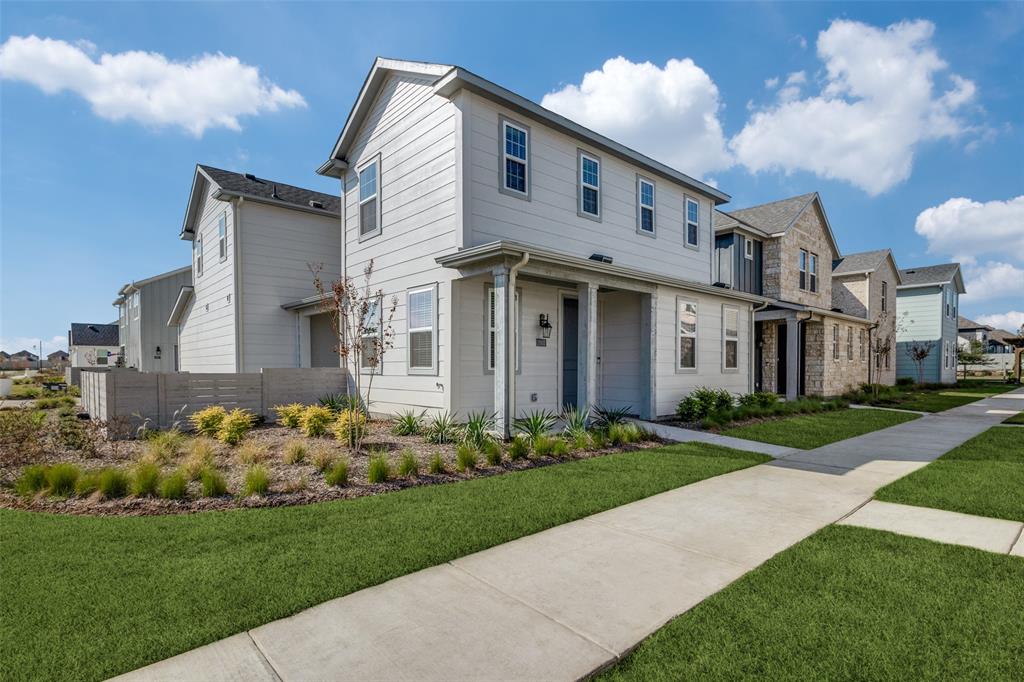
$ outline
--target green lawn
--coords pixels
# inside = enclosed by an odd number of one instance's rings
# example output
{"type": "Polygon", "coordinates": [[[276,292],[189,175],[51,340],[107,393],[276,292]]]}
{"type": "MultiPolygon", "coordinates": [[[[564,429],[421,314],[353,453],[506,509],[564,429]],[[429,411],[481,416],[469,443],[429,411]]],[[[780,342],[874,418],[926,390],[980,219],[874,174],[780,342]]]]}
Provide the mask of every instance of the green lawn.
{"type": "Polygon", "coordinates": [[[384,581],[660,492],[769,460],[766,456],[706,445],[689,444],[618,454],[452,484],[419,487],[377,496],[305,506],[153,517],[97,518],[47,515],[10,511],[0,511],[0,613],[0,679],[101,679],[150,663],[384,581]]]}
{"type": "Polygon", "coordinates": [[[601,680],[937,680],[1019,680],[1024,659],[1024,559],[854,527],[830,526],[773,559],[662,628],[644,642],[632,655],[600,676],[601,680]]]}
{"type": "Polygon", "coordinates": [[[917,506],[945,509],[969,514],[1014,520],[1024,522],[1024,432],[1015,428],[993,427],[951,451],[924,467],[878,490],[875,496],[880,500],[917,506]]]}
{"type": "Polygon", "coordinates": [[[920,415],[883,410],[847,408],[830,412],[803,415],[726,428],[720,432],[724,435],[803,449],[810,449],[915,419],[920,415]]]}
{"type": "Polygon", "coordinates": [[[957,385],[946,388],[895,387],[900,391],[894,399],[885,401],[884,405],[903,409],[928,412],[938,412],[957,407],[1017,388],[1017,386],[1002,382],[978,380],[962,380],[957,385]]]}
{"type": "Polygon", "coordinates": [[[1024,412],[1020,412],[1006,419],[1003,423],[1008,424],[1024,424],[1024,412]]]}

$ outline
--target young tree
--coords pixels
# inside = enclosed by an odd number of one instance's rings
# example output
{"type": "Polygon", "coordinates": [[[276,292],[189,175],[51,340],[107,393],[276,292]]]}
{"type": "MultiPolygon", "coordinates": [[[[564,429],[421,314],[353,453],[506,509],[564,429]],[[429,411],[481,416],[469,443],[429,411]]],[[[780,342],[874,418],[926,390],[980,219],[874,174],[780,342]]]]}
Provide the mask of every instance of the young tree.
{"type": "MultiPolygon", "coordinates": [[[[869,370],[869,375],[874,367],[873,381],[870,382],[874,396],[877,399],[880,386],[881,383],[877,375],[880,371],[883,364],[887,362],[892,350],[895,340],[896,334],[894,329],[883,335],[876,335],[870,345],[869,370]]],[[[887,314],[883,313],[876,319],[876,329],[880,329],[884,322],[887,314]]]]}
{"type": "Polygon", "coordinates": [[[913,341],[907,346],[906,351],[909,357],[917,367],[918,379],[918,384],[924,384],[923,373],[924,362],[931,353],[935,346],[935,341],[913,341]]]}
{"type": "Polygon", "coordinates": [[[980,366],[987,366],[993,364],[994,361],[986,355],[984,344],[980,341],[976,339],[971,341],[966,345],[957,347],[957,362],[962,368],[962,378],[967,378],[967,365],[980,366]]]}
{"type": "MultiPolygon", "coordinates": [[[[333,350],[338,354],[352,379],[346,383],[346,392],[350,399],[350,407],[356,408],[361,402],[368,413],[370,407],[373,378],[378,374],[385,352],[393,348],[395,334],[392,322],[398,303],[397,296],[392,296],[385,310],[383,290],[370,288],[374,265],[370,259],[363,271],[363,280],[360,285],[346,275],[327,283],[322,277],[323,264],[309,264],[321,309],[328,314],[337,343],[333,350]]],[[[362,430],[356,429],[350,444],[356,453],[361,449],[362,430]]]]}

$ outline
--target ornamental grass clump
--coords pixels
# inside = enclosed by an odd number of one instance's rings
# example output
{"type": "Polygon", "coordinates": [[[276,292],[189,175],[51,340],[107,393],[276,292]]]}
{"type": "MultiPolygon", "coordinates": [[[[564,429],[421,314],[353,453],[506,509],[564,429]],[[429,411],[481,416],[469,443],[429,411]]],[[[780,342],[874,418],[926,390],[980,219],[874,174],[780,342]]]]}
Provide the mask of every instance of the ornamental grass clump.
{"type": "Polygon", "coordinates": [[[425,432],[428,441],[435,444],[445,444],[457,442],[460,438],[460,429],[453,416],[449,412],[444,412],[433,417],[425,432]]]}
{"type": "Polygon", "coordinates": [[[187,494],[187,485],[188,481],[184,473],[179,470],[169,475],[161,482],[158,493],[160,498],[174,500],[184,499],[187,494]]]}
{"type": "Polygon", "coordinates": [[[290,428],[299,428],[302,414],[305,409],[304,405],[300,403],[290,403],[292,404],[279,405],[272,408],[277,413],[277,422],[283,426],[290,428]]]}
{"type": "Polygon", "coordinates": [[[329,427],[336,418],[336,414],[330,409],[321,405],[310,405],[305,408],[301,415],[299,424],[304,434],[308,437],[319,437],[325,435],[329,427]]]}
{"type": "Polygon", "coordinates": [[[220,497],[227,494],[227,484],[222,474],[212,467],[204,470],[201,474],[200,481],[202,493],[204,497],[220,497]]]}
{"type": "Polygon", "coordinates": [[[100,472],[96,471],[87,471],[82,473],[75,485],[75,494],[79,496],[84,497],[91,495],[99,489],[100,472]]]}
{"type": "Polygon", "coordinates": [[[558,439],[548,435],[540,435],[532,440],[534,455],[538,457],[549,457],[554,456],[554,453],[558,439]]]}
{"type": "Polygon", "coordinates": [[[255,423],[255,416],[247,410],[240,408],[235,408],[224,416],[216,435],[217,439],[222,442],[229,445],[234,445],[238,444],[255,423]]]}
{"type": "Polygon", "coordinates": [[[154,431],[146,438],[143,456],[152,461],[166,464],[172,462],[181,452],[186,440],[185,435],[176,429],[170,429],[166,431],[154,431]]]}
{"type": "Polygon", "coordinates": [[[191,439],[188,445],[186,457],[182,467],[182,471],[188,480],[193,481],[198,480],[204,470],[213,466],[215,454],[214,441],[205,437],[191,439]]]}
{"type": "Polygon", "coordinates": [[[249,441],[244,443],[238,447],[235,453],[236,458],[239,463],[245,465],[251,465],[263,463],[269,459],[270,455],[268,447],[263,444],[249,441]]]}
{"type": "Polygon", "coordinates": [[[266,467],[260,464],[255,464],[250,466],[245,475],[244,484],[244,493],[246,496],[263,495],[269,491],[270,483],[270,472],[266,467]]]}
{"type": "Polygon", "coordinates": [[[402,477],[415,478],[419,475],[419,463],[414,453],[410,449],[406,449],[401,452],[398,468],[398,475],[402,477]]]}
{"type": "Polygon", "coordinates": [[[316,445],[311,449],[310,460],[313,465],[318,471],[323,472],[327,471],[334,463],[336,459],[336,454],[330,450],[326,445],[316,445]]]}
{"type": "Polygon", "coordinates": [[[405,436],[418,435],[422,430],[425,411],[418,413],[412,410],[408,410],[403,412],[397,417],[391,431],[396,435],[405,436]]]}
{"type": "Polygon", "coordinates": [[[463,472],[475,470],[478,464],[478,452],[476,448],[468,443],[461,443],[456,450],[456,468],[459,472],[463,472]]]}
{"type": "Polygon", "coordinates": [[[51,496],[62,497],[67,497],[72,495],[75,490],[75,485],[81,473],[79,468],[73,464],[67,463],[59,463],[46,468],[45,473],[45,477],[48,491],[51,496]]]}
{"type": "Polygon", "coordinates": [[[100,493],[104,498],[109,499],[124,497],[128,492],[130,484],[130,480],[127,474],[123,470],[115,468],[108,468],[100,471],[98,489],[100,493]]]}
{"type": "Polygon", "coordinates": [[[485,442],[481,448],[481,450],[484,454],[486,462],[491,466],[497,466],[501,464],[503,454],[501,445],[495,440],[490,440],[485,442]]]}
{"type": "Polygon", "coordinates": [[[495,441],[495,435],[496,413],[489,414],[485,412],[469,412],[467,421],[461,428],[462,440],[478,449],[483,451],[487,444],[495,441]]]}
{"type": "Polygon", "coordinates": [[[198,434],[215,438],[227,413],[224,407],[219,405],[214,405],[195,412],[189,416],[189,420],[198,434]]]}
{"type": "Polygon", "coordinates": [[[372,484],[381,483],[385,483],[392,477],[391,466],[385,453],[381,452],[370,457],[367,474],[368,482],[372,484]]]}
{"type": "Polygon", "coordinates": [[[432,475],[437,475],[446,473],[446,468],[443,457],[440,452],[436,452],[431,458],[428,464],[428,472],[432,475]]]}
{"type": "Polygon", "coordinates": [[[353,409],[345,409],[339,413],[331,428],[336,439],[344,443],[349,447],[355,449],[365,434],[367,419],[364,412],[353,409]]]}
{"type": "Polygon", "coordinates": [[[132,494],[138,497],[150,497],[156,495],[158,490],[161,476],[160,468],[152,462],[143,462],[136,465],[132,473],[130,490],[132,494]]]}
{"type": "Polygon", "coordinates": [[[509,449],[509,459],[514,461],[528,459],[530,450],[530,444],[525,435],[517,434],[512,440],[509,449]]]}
{"type": "Polygon", "coordinates": [[[28,497],[38,493],[46,488],[47,484],[46,475],[46,467],[39,465],[31,465],[25,467],[22,472],[15,485],[16,492],[21,496],[28,497]]]}
{"type": "Polygon", "coordinates": [[[301,439],[291,439],[285,443],[282,456],[282,460],[287,464],[294,464],[301,463],[305,458],[307,454],[307,446],[301,439]]]}
{"type": "Polygon", "coordinates": [[[348,485],[349,470],[350,466],[347,458],[341,458],[331,464],[325,473],[325,481],[329,486],[342,487],[348,485]]]}

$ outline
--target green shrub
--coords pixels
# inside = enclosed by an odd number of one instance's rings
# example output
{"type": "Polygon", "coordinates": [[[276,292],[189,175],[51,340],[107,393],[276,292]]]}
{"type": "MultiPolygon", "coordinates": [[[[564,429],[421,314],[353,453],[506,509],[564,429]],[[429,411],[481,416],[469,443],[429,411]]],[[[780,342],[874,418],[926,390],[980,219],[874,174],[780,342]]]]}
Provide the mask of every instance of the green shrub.
{"type": "Polygon", "coordinates": [[[460,438],[460,430],[454,418],[447,412],[445,412],[434,416],[426,430],[426,436],[428,441],[435,444],[444,444],[457,442],[460,438]]]}
{"type": "Polygon", "coordinates": [[[337,415],[330,409],[321,405],[310,405],[304,409],[300,417],[300,427],[305,435],[309,437],[319,437],[325,435],[330,424],[335,420],[337,415]]]}
{"type": "Polygon", "coordinates": [[[580,435],[586,433],[590,420],[590,410],[587,408],[574,408],[567,406],[563,409],[561,417],[564,424],[563,433],[570,439],[575,441],[580,435]]]}
{"type": "Polygon", "coordinates": [[[622,445],[628,443],[629,434],[625,424],[611,424],[606,431],[607,439],[610,444],[617,447],[622,445]]]}
{"type": "Polygon", "coordinates": [[[778,402],[778,394],[771,392],[758,391],[753,393],[742,395],[738,398],[739,405],[743,407],[770,407],[778,402]]]}
{"type": "Polygon", "coordinates": [[[159,467],[155,463],[149,462],[143,462],[136,465],[132,474],[131,487],[132,494],[138,497],[155,496],[158,490],[161,476],[159,467]]]}
{"type": "Polygon", "coordinates": [[[436,452],[432,457],[428,465],[428,472],[433,475],[437,475],[446,473],[446,467],[441,453],[436,452]]]}
{"type": "Polygon", "coordinates": [[[334,394],[328,394],[318,399],[319,404],[337,413],[347,410],[355,410],[366,414],[365,406],[360,397],[351,395],[344,393],[336,393],[334,394]]]}
{"type": "Polygon", "coordinates": [[[75,494],[79,496],[84,497],[91,495],[99,489],[100,474],[96,471],[85,471],[78,479],[75,486],[75,494]]]}
{"type": "Polygon", "coordinates": [[[216,435],[217,439],[222,442],[229,445],[235,445],[241,441],[244,436],[253,426],[255,422],[255,416],[247,410],[240,408],[235,408],[224,416],[216,435]]]}
{"type": "Polygon", "coordinates": [[[13,385],[9,393],[9,398],[13,400],[28,399],[32,399],[40,397],[42,394],[42,389],[36,386],[27,384],[16,384],[18,385],[13,385]]]}
{"type": "Polygon", "coordinates": [[[489,415],[485,412],[470,412],[466,422],[461,429],[463,441],[472,445],[483,452],[485,445],[495,440],[494,432],[496,414],[489,415]]]}
{"type": "Polygon", "coordinates": [[[489,466],[496,466],[501,464],[502,458],[502,447],[497,441],[492,439],[484,443],[483,447],[481,449],[489,466]]]}
{"type": "Polygon", "coordinates": [[[239,463],[249,466],[265,462],[269,459],[270,455],[268,447],[263,444],[249,441],[244,443],[238,447],[235,453],[236,458],[239,463]]]}
{"type": "Polygon", "coordinates": [[[911,377],[903,376],[905,377],[898,377],[896,380],[896,386],[906,387],[913,386],[916,381],[911,377]]]}
{"type": "Polygon", "coordinates": [[[555,444],[560,440],[554,437],[545,435],[535,437],[532,442],[534,455],[538,457],[549,457],[554,455],[555,444]]]}
{"type": "Polygon", "coordinates": [[[0,464],[14,463],[30,459],[42,449],[44,428],[46,421],[46,413],[39,410],[17,409],[0,410],[0,464]]]}
{"type": "Polygon", "coordinates": [[[31,496],[45,489],[47,485],[47,474],[46,467],[39,465],[31,465],[24,468],[15,485],[15,490],[19,495],[27,497],[31,496]]]}
{"type": "Polygon", "coordinates": [[[211,467],[204,469],[200,476],[201,489],[203,497],[219,497],[227,494],[227,485],[222,473],[211,467]]]}
{"type": "Polygon", "coordinates": [[[386,482],[392,477],[391,466],[386,453],[380,452],[370,457],[368,465],[367,478],[369,483],[373,484],[386,482]]]}
{"type": "Polygon", "coordinates": [[[325,480],[327,484],[331,486],[342,487],[348,484],[349,466],[349,461],[345,458],[341,458],[330,465],[325,474],[325,480]]]}
{"type": "Polygon", "coordinates": [[[475,447],[468,443],[462,443],[456,447],[456,469],[460,472],[464,472],[476,469],[478,462],[478,453],[475,447]]]}
{"type": "Polygon", "coordinates": [[[596,407],[596,422],[599,426],[606,427],[611,424],[620,423],[624,422],[630,414],[632,409],[630,405],[626,407],[618,408],[596,407]]]}
{"type": "Polygon", "coordinates": [[[310,460],[314,467],[320,472],[324,472],[331,468],[334,464],[337,456],[327,446],[318,444],[311,449],[310,460]]]}
{"type": "Polygon", "coordinates": [[[272,408],[277,415],[277,422],[283,426],[290,428],[299,428],[302,414],[305,409],[304,405],[300,403],[290,403],[292,404],[278,405],[272,408]]]}
{"type": "Polygon", "coordinates": [[[181,452],[186,440],[185,435],[176,429],[172,429],[165,431],[157,431],[152,433],[145,442],[144,451],[153,461],[164,463],[172,462],[181,452]]]}
{"type": "Polygon", "coordinates": [[[556,421],[556,416],[547,410],[530,411],[525,417],[523,417],[515,420],[513,424],[515,430],[526,436],[530,443],[535,443],[536,439],[544,436],[552,430],[556,421]]]}
{"type": "Polygon", "coordinates": [[[98,488],[103,497],[109,499],[124,497],[128,492],[130,483],[128,475],[120,469],[114,468],[108,468],[101,471],[99,475],[99,483],[98,488]]]}
{"type": "Polygon", "coordinates": [[[214,405],[192,413],[188,418],[194,428],[199,434],[212,437],[216,436],[227,413],[224,407],[219,405],[214,405]]]}
{"type": "Polygon", "coordinates": [[[594,429],[589,432],[591,443],[594,449],[599,450],[607,448],[609,443],[607,429],[594,429]]]}
{"type": "Polygon", "coordinates": [[[193,439],[188,443],[187,450],[187,455],[183,465],[182,470],[187,479],[191,481],[198,480],[205,469],[213,466],[215,453],[213,440],[208,438],[203,437],[193,439]]]}
{"type": "Polygon", "coordinates": [[[74,415],[60,418],[57,425],[57,437],[59,442],[67,448],[78,451],[87,456],[95,455],[98,449],[97,434],[74,415]]]}
{"type": "Polygon", "coordinates": [[[53,496],[65,497],[72,495],[75,491],[75,485],[81,473],[79,468],[76,465],[68,463],[58,463],[47,468],[45,473],[46,481],[49,490],[49,494],[53,496]]]}
{"type": "Polygon", "coordinates": [[[363,437],[366,431],[366,427],[367,419],[365,413],[358,410],[350,409],[345,409],[338,414],[336,419],[332,424],[331,429],[336,439],[344,443],[350,448],[354,448],[359,440],[363,437]]]}
{"type": "Polygon", "coordinates": [[[584,431],[571,434],[566,434],[571,440],[571,449],[578,451],[585,451],[593,447],[593,442],[591,434],[585,430],[584,431]]]}
{"type": "Polygon", "coordinates": [[[176,500],[185,498],[187,493],[187,479],[185,475],[182,471],[176,471],[165,478],[160,485],[159,490],[159,496],[164,499],[171,499],[176,500]]]}
{"type": "Polygon", "coordinates": [[[625,443],[630,444],[638,442],[642,439],[641,429],[634,423],[629,422],[622,425],[623,434],[625,439],[625,443]]]}
{"type": "Polygon", "coordinates": [[[398,475],[402,477],[409,477],[414,478],[419,475],[419,463],[414,453],[408,449],[404,449],[401,454],[398,467],[398,475]]]}
{"type": "Polygon", "coordinates": [[[244,496],[262,495],[268,492],[270,483],[270,472],[266,467],[260,464],[254,464],[248,468],[245,475],[244,482],[244,496]]]}
{"type": "Polygon", "coordinates": [[[392,428],[392,431],[395,435],[404,436],[418,435],[422,429],[422,423],[425,413],[421,411],[418,415],[414,410],[408,410],[401,413],[397,418],[392,428]]]}
{"type": "Polygon", "coordinates": [[[563,438],[554,438],[550,453],[551,456],[560,459],[568,457],[569,451],[568,443],[563,438]]]}
{"type": "Polygon", "coordinates": [[[285,463],[290,464],[294,464],[302,462],[305,458],[307,454],[307,448],[305,443],[299,439],[293,439],[286,442],[284,448],[282,458],[285,463]]]}
{"type": "Polygon", "coordinates": [[[59,397],[48,397],[40,398],[35,401],[35,408],[45,410],[66,407],[73,408],[76,404],[73,398],[65,396],[59,397]]]}
{"type": "Polygon", "coordinates": [[[725,389],[713,389],[705,387],[700,387],[695,389],[678,403],[676,412],[681,420],[687,422],[697,422],[712,413],[726,410],[731,408],[733,404],[733,395],[725,389]]]}
{"type": "Polygon", "coordinates": [[[512,440],[509,447],[509,458],[514,461],[528,458],[530,449],[530,445],[528,439],[521,434],[517,434],[512,440]]]}

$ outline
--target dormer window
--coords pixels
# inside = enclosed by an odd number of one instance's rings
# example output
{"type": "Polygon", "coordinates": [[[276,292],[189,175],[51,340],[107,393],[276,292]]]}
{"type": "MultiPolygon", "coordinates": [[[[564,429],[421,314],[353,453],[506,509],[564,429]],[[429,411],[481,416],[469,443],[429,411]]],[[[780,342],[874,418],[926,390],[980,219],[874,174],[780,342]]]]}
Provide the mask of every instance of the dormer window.
{"type": "Polygon", "coordinates": [[[529,198],[529,130],[524,126],[502,119],[502,191],[524,198],[529,198]]]}
{"type": "Polygon", "coordinates": [[[699,202],[690,198],[686,198],[686,245],[695,248],[699,247],[699,202]]]}
{"type": "Polygon", "coordinates": [[[654,235],[655,231],[655,186],[653,182],[637,175],[637,201],[638,205],[637,216],[637,229],[641,234],[654,235]]]}

